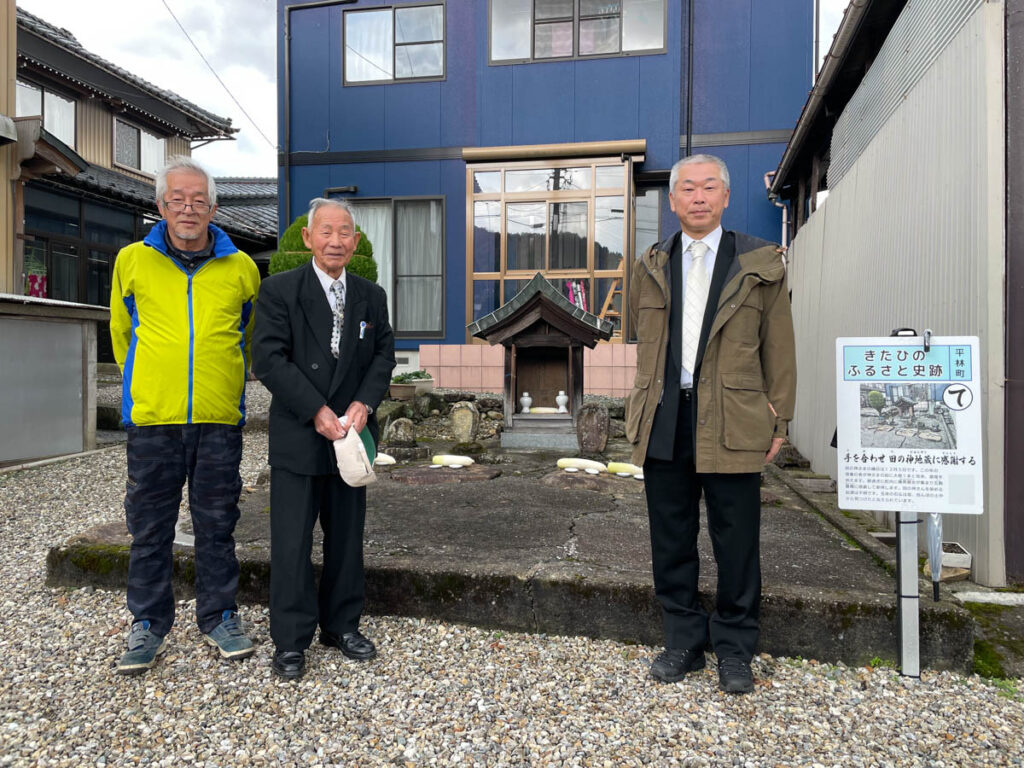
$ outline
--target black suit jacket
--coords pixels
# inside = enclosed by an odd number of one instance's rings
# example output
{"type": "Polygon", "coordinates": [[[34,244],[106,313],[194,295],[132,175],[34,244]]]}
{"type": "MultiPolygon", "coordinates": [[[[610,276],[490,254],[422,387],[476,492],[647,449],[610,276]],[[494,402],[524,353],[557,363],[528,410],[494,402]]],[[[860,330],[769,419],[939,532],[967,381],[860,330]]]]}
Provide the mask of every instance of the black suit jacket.
{"type": "MultiPolygon", "coordinates": [[[[668,351],[666,357],[665,386],[661,402],[656,412],[648,445],[647,456],[665,460],[672,459],[679,400],[679,383],[681,371],[681,363],[683,272],[680,233],[676,233],[666,245],[671,256],[665,267],[668,273],[666,279],[672,293],[669,322],[668,351]]],[[[723,288],[731,274],[735,273],[737,266],[735,258],[736,254],[735,233],[724,230],[716,256],[697,352],[694,379],[699,378],[700,367],[723,288]]],[[[691,407],[696,409],[696,401],[691,399],[691,407]]]]}
{"type": "MultiPolygon", "coordinates": [[[[360,401],[375,410],[386,395],[395,363],[393,334],[388,317],[385,293],[381,287],[349,272],[346,276],[346,300],[339,358],[335,360],[330,348],[333,319],[331,307],[311,263],[270,277],[262,283],[256,306],[252,350],[252,371],[272,394],[269,426],[270,466],[305,475],[338,474],[332,443],[316,432],[312,419],[325,403],[340,417],[353,401],[360,401]]],[[[379,440],[376,417],[371,415],[368,423],[375,440],[379,440]]]]}

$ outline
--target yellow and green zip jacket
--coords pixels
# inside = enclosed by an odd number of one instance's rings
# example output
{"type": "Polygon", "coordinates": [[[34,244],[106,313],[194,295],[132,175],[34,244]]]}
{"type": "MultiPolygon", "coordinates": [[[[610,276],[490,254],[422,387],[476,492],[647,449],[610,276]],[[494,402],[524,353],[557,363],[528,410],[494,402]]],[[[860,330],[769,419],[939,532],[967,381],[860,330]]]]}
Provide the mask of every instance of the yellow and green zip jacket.
{"type": "Polygon", "coordinates": [[[211,256],[191,273],[165,250],[166,222],[158,222],[143,241],[126,246],[117,256],[112,282],[110,328],[114,354],[123,376],[122,421],[126,426],[204,423],[243,425],[245,420],[245,383],[249,364],[254,305],[260,282],[258,270],[250,257],[236,248],[226,233],[214,225],[209,228],[215,243],[211,256]]]}

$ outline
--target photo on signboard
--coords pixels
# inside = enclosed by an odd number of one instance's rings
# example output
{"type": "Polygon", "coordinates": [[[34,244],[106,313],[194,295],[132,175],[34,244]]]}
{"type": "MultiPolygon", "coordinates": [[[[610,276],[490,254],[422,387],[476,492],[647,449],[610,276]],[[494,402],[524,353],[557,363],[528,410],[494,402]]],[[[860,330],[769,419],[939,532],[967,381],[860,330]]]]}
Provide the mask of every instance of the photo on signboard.
{"type": "Polygon", "coordinates": [[[943,394],[948,384],[930,383],[860,383],[860,448],[909,449],[915,448],[955,450],[957,446],[955,413],[943,402],[943,394]]]}

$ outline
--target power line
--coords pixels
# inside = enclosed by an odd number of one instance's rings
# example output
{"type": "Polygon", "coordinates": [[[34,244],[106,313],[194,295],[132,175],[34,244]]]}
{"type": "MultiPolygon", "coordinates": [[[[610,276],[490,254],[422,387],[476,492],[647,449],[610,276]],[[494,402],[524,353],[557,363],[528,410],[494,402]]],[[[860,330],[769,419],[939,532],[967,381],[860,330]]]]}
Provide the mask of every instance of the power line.
{"type": "Polygon", "coordinates": [[[271,148],[277,149],[276,145],[266,136],[254,120],[240,103],[217,73],[213,67],[190,36],[169,6],[167,0],[161,0],[170,15],[191,45],[232,100],[255,129],[271,148]]]}

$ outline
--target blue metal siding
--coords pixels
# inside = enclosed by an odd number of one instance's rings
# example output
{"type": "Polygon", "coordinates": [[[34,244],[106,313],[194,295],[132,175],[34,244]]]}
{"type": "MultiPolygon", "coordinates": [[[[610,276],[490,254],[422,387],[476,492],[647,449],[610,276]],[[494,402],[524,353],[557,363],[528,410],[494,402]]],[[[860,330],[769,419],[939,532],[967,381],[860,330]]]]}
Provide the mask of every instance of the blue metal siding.
{"type": "Polygon", "coordinates": [[[513,100],[508,96],[512,91],[513,78],[516,70],[510,66],[502,67],[487,67],[477,78],[476,92],[479,106],[477,113],[478,122],[474,145],[479,146],[505,146],[513,144],[513,100]]]}
{"type": "Polygon", "coordinates": [[[442,113],[441,104],[441,84],[437,82],[423,83],[397,83],[384,87],[349,88],[345,90],[379,90],[385,93],[384,145],[388,148],[423,148],[440,146],[442,113]]]}
{"type": "Polygon", "coordinates": [[[640,57],[622,59],[603,59],[581,62],[575,67],[573,110],[575,120],[574,141],[594,141],[614,139],[635,139],[641,136],[638,125],[639,113],[639,95],[642,85],[639,76],[640,57]]]}
{"type": "Polygon", "coordinates": [[[813,37],[812,12],[801,12],[801,6],[809,6],[802,0],[751,0],[750,9],[752,35],[750,42],[750,130],[793,128],[811,88],[813,50],[809,42],[813,37]]]}
{"type": "Polygon", "coordinates": [[[750,3],[765,0],[695,0],[693,133],[708,133],[750,130],[750,38],[750,3]]]}
{"type": "MultiPolygon", "coordinates": [[[[538,64],[514,65],[512,88],[510,95],[512,103],[513,144],[537,144],[573,141],[574,116],[572,111],[575,62],[548,62],[538,64]]],[[[491,145],[489,137],[484,136],[484,145],[491,145]]],[[[490,67],[486,77],[494,67],[490,67]]]]}
{"type": "MultiPolygon", "coordinates": [[[[400,5],[407,0],[362,0],[358,3],[300,9],[291,13],[291,145],[285,152],[352,152],[574,142],[642,138],[647,142],[646,160],[637,170],[668,169],[681,155],[681,134],[685,131],[686,3],[667,0],[667,53],[494,66],[488,64],[488,0],[448,0],[446,7],[445,78],[439,81],[342,87],[342,19],[344,11],[384,5],[400,5]]],[[[696,0],[693,132],[698,134],[784,129],[794,126],[810,85],[813,0],[696,0]]],[[[457,343],[464,341],[466,261],[465,252],[465,165],[461,160],[387,161],[374,161],[290,167],[290,199],[293,217],[304,211],[310,198],[333,186],[358,186],[357,197],[444,196],[446,216],[445,273],[445,341],[457,343]]],[[[702,148],[727,160],[732,174],[731,204],[723,220],[726,226],[778,241],[781,213],[764,198],[763,173],[776,167],[783,144],[702,148]]],[[[662,236],[679,229],[663,189],[662,236]]],[[[278,0],[281,28],[288,0],[278,0]]],[[[283,135],[284,88],[278,90],[283,135]]],[[[398,348],[416,347],[418,340],[402,340],[398,348]]],[[[278,68],[284,82],[283,57],[278,68]]]]}
{"type": "MultiPolygon", "coordinates": [[[[360,151],[380,149],[384,143],[382,139],[385,133],[387,106],[387,88],[379,86],[341,88],[341,72],[339,63],[337,80],[323,81],[324,96],[330,111],[330,125],[321,138],[321,143],[327,142],[331,151],[360,151]]],[[[311,104],[310,109],[315,110],[316,106],[311,104]]]]}
{"type": "Polygon", "coordinates": [[[326,107],[330,102],[332,91],[327,80],[329,53],[340,45],[340,31],[329,23],[330,8],[312,8],[290,14],[292,43],[290,124],[291,128],[291,151],[324,151],[330,124],[330,112],[326,107]]]}
{"type": "Polygon", "coordinates": [[[670,26],[673,15],[678,16],[678,9],[669,12],[670,29],[675,29],[677,33],[669,38],[670,51],[665,55],[637,57],[639,87],[636,102],[638,135],[630,138],[646,138],[647,150],[644,167],[651,169],[668,169],[680,156],[679,142],[685,107],[681,99],[681,82],[684,72],[685,62],[678,44],[679,39],[678,26],[670,26]],[[666,84],[659,87],[654,87],[658,83],[666,84]]]}

